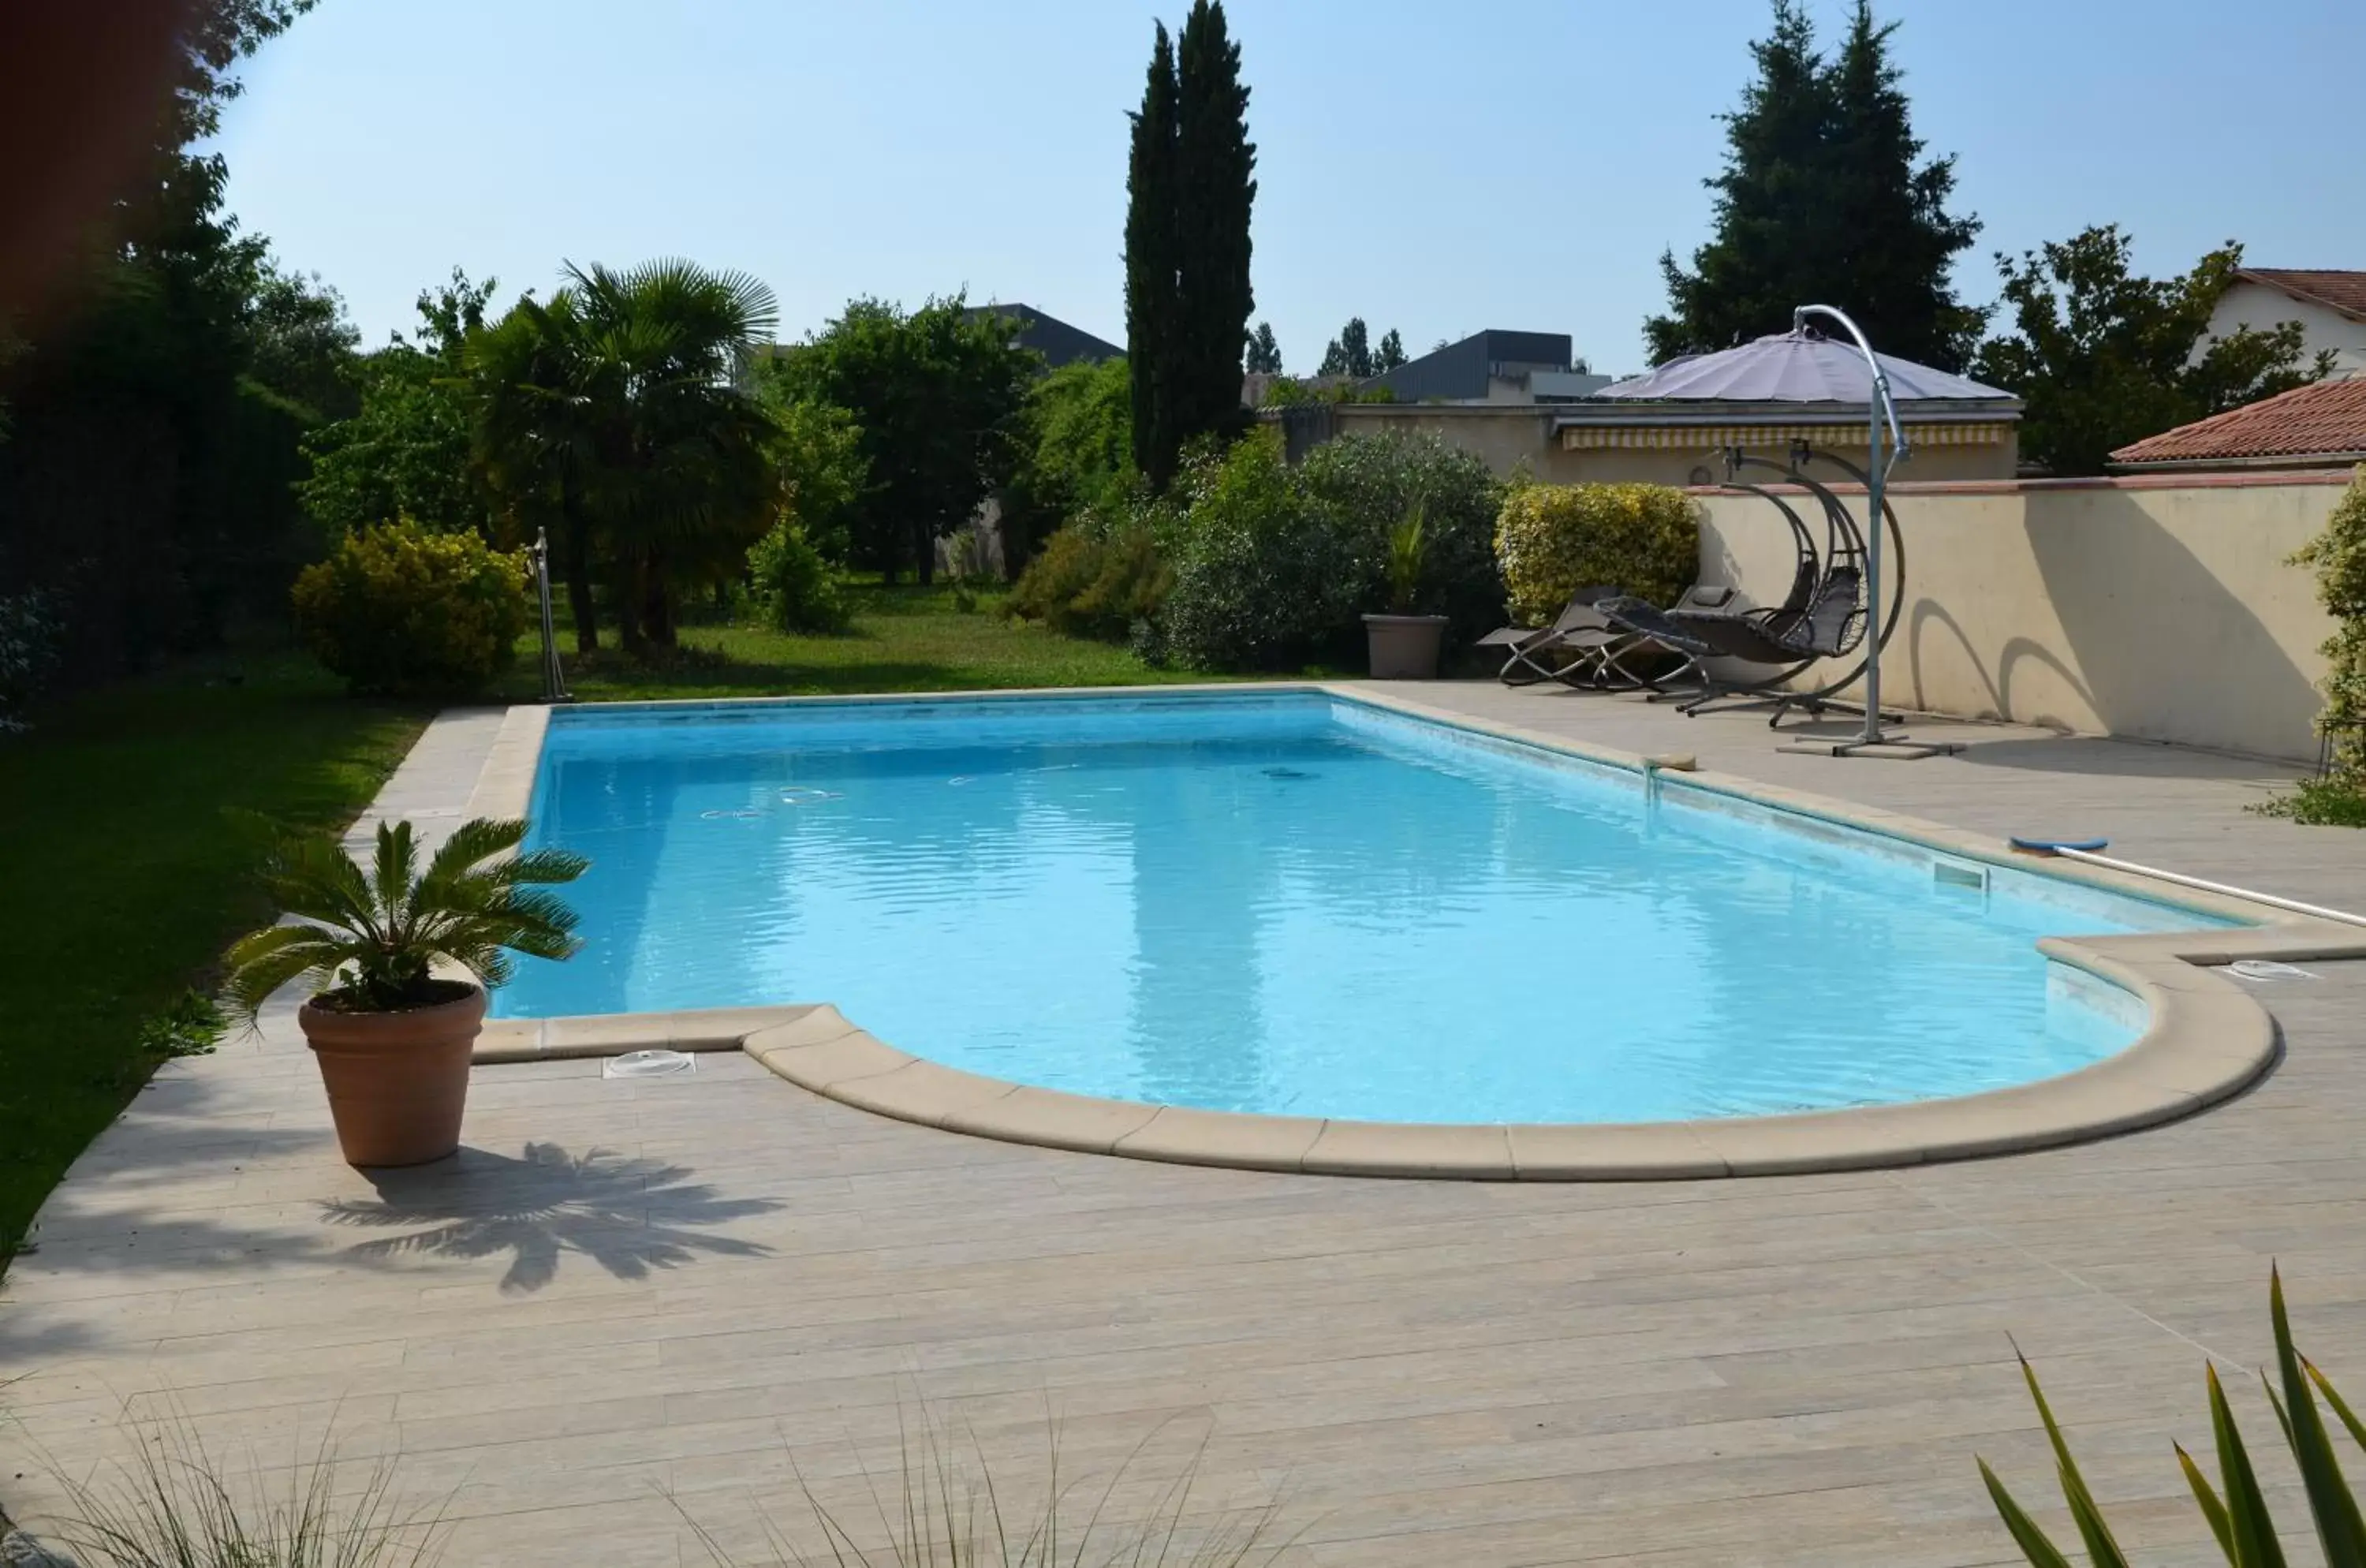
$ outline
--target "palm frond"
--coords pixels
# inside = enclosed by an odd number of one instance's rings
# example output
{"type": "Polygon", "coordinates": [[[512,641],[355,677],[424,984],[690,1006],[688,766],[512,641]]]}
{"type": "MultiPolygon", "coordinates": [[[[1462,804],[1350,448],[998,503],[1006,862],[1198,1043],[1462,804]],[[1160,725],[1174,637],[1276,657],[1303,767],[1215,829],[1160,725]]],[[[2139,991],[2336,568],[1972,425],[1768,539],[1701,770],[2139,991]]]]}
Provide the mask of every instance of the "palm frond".
{"type": "Polygon", "coordinates": [[[234,1010],[251,1023],[265,1000],[282,986],[309,976],[325,984],[349,969],[349,986],[372,1007],[401,1006],[427,987],[435,960],[448,959],[464,966],[489,988],[506,983],[513,972],[511,951],[558,961],[578,951],[575,911],[546,887],[580,876],[590,862],[572,852],[546,848],[510,860],[495,859],[524,840],[529,827],[523,819],[478,819],[462,824],[420,873],[415,835],[409,822],[381,825],[368,874],[326,840],[288,840],[273,855],[267,883],[283,907],[309,923],[268,928],[242,939],[231,948],[229,994],[234,1010]]]}
{"type": "Polygon", "coordinates": [[[2284,1398],[2280,1413],[2287,1419],[2289,1438],[2309,1497],[2313,1518],[2330,1568],[2366,1568],[2366,1522],[2342,1474],[2335,1450],[2312,1395],[2310,1382],[2293,1343],[2279,1271],[2271,1265],[2270,1311],[2284,1398]]]}

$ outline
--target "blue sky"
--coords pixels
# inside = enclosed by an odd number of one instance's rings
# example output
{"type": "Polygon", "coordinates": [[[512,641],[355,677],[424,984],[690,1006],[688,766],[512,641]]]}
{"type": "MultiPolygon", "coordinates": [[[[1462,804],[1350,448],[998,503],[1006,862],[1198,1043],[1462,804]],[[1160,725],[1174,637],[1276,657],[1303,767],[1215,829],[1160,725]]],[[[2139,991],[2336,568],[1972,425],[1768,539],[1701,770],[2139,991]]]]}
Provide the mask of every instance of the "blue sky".
{"type": "MultiPolygon", "coordinates": [[[[1185,1],[1086,0],[327,0],[255,61],[223,131],[233,209],[291,264],[339,288],[370,342],[411,322],[412,297],[455,267],[547,291],[563,259],[621,264],[670,253],[754,272],[780,293],[783,337],[815,329],[856,293],[918,302],[932,291],[1027,302],[1121,343],[1126,111],[1137,102],[1155,17],[1179,19],[1185,1]]],[[[1749,70],[1746,41],[1765,29],[1764,0],[1613,5],[1591,0],[1231,0],[1260,152],[1254,286],[1292,369],[1306,370],[1349,313],[1402,332],[1412,351],[1485,327],[1570,332],[1598,370],[1641,367],[1640,319],[1664,303],[1656,258],[1704,237],[1720,126],[1749,70]]],[[[2366,8],[2353,0],[2258,0],[2238,8],[2176,0],[1888,0],[1921,133],[1959,160],[1959,203],[1988,225],[1957,276],[1967,299],[1993,298],[1992,249],[2019,250],[2104,220],[2130,227],[2146,269],[2172,270],[2231,235],[2259,265],[2366,268],[2366,170],[2354,127],[2366,8]]],[[[1827,37],[1838,34],[1842,0],[1810,0],[1827,37]]]]}

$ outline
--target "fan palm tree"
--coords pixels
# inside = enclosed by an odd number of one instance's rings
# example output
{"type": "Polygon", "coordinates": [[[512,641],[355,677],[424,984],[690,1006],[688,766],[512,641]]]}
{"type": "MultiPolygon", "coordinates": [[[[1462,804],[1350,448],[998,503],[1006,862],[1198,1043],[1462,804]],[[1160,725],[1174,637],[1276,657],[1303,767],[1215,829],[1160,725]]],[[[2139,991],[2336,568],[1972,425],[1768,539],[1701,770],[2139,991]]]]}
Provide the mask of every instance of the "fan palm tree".
{"type": "Polygon", "coordinates": [[[511,856],[528,830],[525,821],[479,818],[464,823],[420,872],[415,838],[409,821],[379,824],[372,860],[366,870],[330,840],[297,837],[281,843],[265,871],[265,885],[279,908],[306,923],[268,927],[239,941],[230,949],[227,993],[233,1013],[252,1024],[265,998],[289,981],[307,976],[357,1011],[394,1011],[440,999],[431,967],[439,957],[458,963],[489,989],[505,983],[512,972],[510,952],[562,960],[577,951],[575,912],[544,887],[574,880],[590,863],[580,854],[547,848],[511,856]]]}
{"type": "Polygon", "coordinates": [[[590,624],[589,570],[576,570],[575,554],[599,554],[613,592],[620,633],[626,648],[674,641],[674,611],[682,586],[737,570],[746,550],[770,525],[780,494],[772,452],[773,418],[748,389],[749,367],[777,322],[772,293],[754,277],[667,259],[620,271],[567,266],[568,283],[546,307],[524,301],[473,346],[481,449],[498,489],[560,520],[581,648],[590,624]]]}

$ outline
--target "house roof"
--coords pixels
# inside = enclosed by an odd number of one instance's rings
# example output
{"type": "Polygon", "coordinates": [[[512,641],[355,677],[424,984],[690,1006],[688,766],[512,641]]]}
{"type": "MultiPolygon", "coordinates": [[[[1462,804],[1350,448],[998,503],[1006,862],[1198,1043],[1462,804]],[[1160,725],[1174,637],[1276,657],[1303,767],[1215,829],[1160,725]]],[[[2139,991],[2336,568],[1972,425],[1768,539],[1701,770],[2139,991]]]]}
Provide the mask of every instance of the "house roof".
{"type": "Polygon", "coordinates": [[[1051,316],[1038,309],[1022,303],[997,303],[971,307],[967,313],[973,317],[991,314],[1008,319],[1015,324],[1014,340],[1019,345],[1035,350],[1043,355],[1047,368],[1054,369],[1081,359],[1097,363],[1124,355],[1123,348],[1051,316]]]}
{"type": "Polygon", "coordinates": [[[2236,278],[2276,289],[2295,299],[2320,305],[2354,321],[2366,322],[2366,270],[2241,268],[2236,274],[2236,278]]]}
{"type": "Polygon", "coordinates": [[[2312,457],[2353,458],[2366,452],[2366,375],[2316,382],[2196,422],[2115,450],[2111,456],[2113,465],[2236,463],[2254,460],[2312,457]]]}
{"type": "MultiPolygon", "coordinates": [[[[1619,401],[1713,401],[1724,404],[1826,403],[1865,408],[1871,397],[1871,378],[1859,349],[1810,329],[1771,334],[1724,351],[1676,357],[1643,375],[1615,383],[1594,394],[1596,399],[1619,401]]],[[[2011,393],[1923,365],[1886,355],[1876,355],[1897,403],[1988,402],[1997,410],[2016,410],[2019,405],[2011,393]]]]}

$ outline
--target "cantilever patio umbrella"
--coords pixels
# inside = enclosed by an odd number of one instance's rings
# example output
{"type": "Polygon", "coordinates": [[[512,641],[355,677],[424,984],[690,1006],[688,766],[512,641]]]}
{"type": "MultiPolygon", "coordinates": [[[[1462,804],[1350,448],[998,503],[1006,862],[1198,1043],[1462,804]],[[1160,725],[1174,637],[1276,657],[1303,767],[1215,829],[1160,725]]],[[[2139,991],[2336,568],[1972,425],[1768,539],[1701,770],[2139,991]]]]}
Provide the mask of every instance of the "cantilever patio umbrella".
{"type": "Polygon", "coordinates": [[[1884,491],[1891,468],[1910,452],[1898,412],[1899,402],[2011,400],[2010,393],[1932,367],[1876,354],[1853,321],[1836,307],[1813,303],[1797,308],[1791,332],[1767,335],[1731,349],[1675,358],[1641,376],[1614,383],[1594,395],[1604,400],[1737,403],[1763,402],[1859,406],[1865,409],[1869,440],[1866,600],[1873,621],[1867,639],[1865,727],[1858,740],[1814,748],[1844,756],[1872,747],[1886,755],[1927,755],[1953,748],[1918,745],[1882,731],[1879,660],[1885,630],[1881,623],[1884,491]],[[1807,324],[1812,315],[1838,324],[1847,340],[1829,336],[1807,324]]]}

